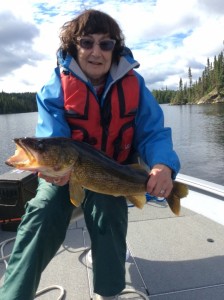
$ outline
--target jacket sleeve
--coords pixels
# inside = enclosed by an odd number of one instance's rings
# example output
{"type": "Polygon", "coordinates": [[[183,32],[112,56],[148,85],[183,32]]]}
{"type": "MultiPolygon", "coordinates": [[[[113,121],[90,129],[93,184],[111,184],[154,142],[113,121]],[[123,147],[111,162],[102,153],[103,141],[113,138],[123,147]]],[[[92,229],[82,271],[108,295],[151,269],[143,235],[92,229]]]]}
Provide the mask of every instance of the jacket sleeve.
{"type": "Polygon", "coordinates": [[[180,168],[179,158],[173,148],[172,135],[171,128],[164,127],[164,117],[163,112],[161,108],[156,100],[152,94],[145,85],[144,79],[138,74],[137,75],[140,85],[140,95],[139,106],[136,118],[135,130],[134,145],[143,161],[148,165],[150,169],[156,164],[163,164],[167,166],[172,169],[172,177],[174,180],[180,168]]]}
{"type": "Polygon", "coordinates": [[[60,75],[59,68],[55,68],[55,69],[48,83],[37,93],[36,98],[38,109],[38,122],[36,128],[36,137],[71,137],[71,132],[69,126],[65,118],[64,104],[63,93],[61,85],[60,75]]]}

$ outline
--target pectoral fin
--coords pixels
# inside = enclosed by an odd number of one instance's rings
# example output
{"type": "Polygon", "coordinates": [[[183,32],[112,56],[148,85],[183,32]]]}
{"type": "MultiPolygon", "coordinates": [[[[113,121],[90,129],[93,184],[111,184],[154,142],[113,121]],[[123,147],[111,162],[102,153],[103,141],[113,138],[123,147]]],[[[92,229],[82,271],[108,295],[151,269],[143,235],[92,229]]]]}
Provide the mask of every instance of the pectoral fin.
{"type": "Polygon", "coordinates": [[[83,189],[80,185],[73,183],[75,182],[70,181],[69,184],[70,200],[73,205],[77,207],[79,207],[83,201],[85,196],[85,193],[83,189]]]}
{"type": "Polygon", "coordinates": [[[133,195],[135,196],[131,195],[133,196],[128,196],[126,197],[128,201],[129,201],[136,206],[136,207],[142,209],[146,202],[146,198],[145,195],[133,195]]]}

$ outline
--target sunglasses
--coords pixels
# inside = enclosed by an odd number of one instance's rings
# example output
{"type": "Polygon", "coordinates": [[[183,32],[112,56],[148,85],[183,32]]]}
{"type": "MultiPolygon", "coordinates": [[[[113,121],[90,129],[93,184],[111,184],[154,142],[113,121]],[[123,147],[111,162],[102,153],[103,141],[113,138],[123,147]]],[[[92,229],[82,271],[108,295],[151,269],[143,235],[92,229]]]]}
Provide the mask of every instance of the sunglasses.
{"type": "Polygon", "coordinates": [[[78,42],[81,48],[88,50],[92,49],[94,45],[94,44],[99,45],[100,49],[103,51],[111,51],[113,50],[116,43],[116,40],[111,39],[103,40],[99,42],[95,42],[94,40],[87,38],[77,38],[78,42]]]}

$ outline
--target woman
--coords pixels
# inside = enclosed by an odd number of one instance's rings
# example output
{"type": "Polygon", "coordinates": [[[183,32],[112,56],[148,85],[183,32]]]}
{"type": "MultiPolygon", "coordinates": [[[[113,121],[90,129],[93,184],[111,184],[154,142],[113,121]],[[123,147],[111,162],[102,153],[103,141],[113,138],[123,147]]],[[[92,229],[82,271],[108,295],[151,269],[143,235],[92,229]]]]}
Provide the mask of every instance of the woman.
{"type": "MultiPolygon", "coordinates": [[[[167,197],[172,189],[172,182],[180,168],[178,157],[173,149],[170,128],[164,128],[163,112],[145,85],[144,80],[134,69],[138,67],[139,63],[135,61],[130,50],[125,47],[123,34],[116,21],[105,13],[95,10],[86,10],[76,18],[64,24],[61,30],[60,36],[61,44],[57,54],[58,63],[50,80],[37,95],[37,99],[39,115],[36,136],[41,137],[63,136],[86,142],[97,148],[102,150],[120,163],[126,163],[136,151],[150,169],[150,175],[147,185],[147,190],[151,195],[167,197]]],[[[8,300],[33,300],[40,279],[41,273],[57,251],[64,239],[73,208],[69,200],[68,183],[70,173],[59,179],[45,177],[39,173],[40,179],[36,197],[26,204],[26,212],[20,225],[12,255],[6,272],[4,285],[1,289],[1,299],[8,300]]],[[[87,190],[85,199],[82,206],[87,227],[90,235],[93,265],[93,283],[95,295],[95,299],[119,299],[119,294],[125,287],[125,268],[127,221],[127,205],[124,197],[114,197],[95,193],[87,190]]]]}

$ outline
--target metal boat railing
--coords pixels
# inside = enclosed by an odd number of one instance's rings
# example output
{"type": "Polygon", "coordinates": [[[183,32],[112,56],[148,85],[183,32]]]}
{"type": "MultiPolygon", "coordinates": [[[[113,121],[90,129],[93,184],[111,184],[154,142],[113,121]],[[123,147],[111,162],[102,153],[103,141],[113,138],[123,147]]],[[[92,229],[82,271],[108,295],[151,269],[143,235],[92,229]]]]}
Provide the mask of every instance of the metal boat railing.
{"type": "Polygon", "coordinates": [[[191,188],[198,191],[198,190],[204,193],[208,192],[206,193],[212,194],[218,196],[222,200],[224,200],[224,186],[214,183],[204,180],[194,177],[182,174],[178,174],[176,180],[185,184],[191,189],[191,188]]]}

